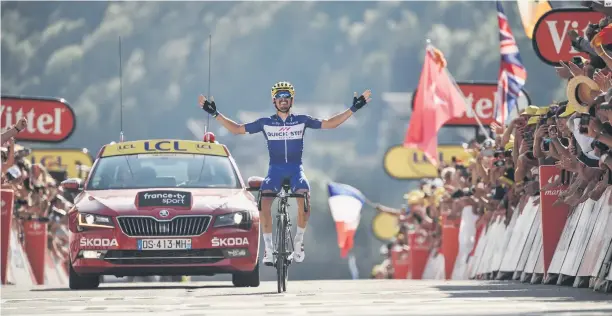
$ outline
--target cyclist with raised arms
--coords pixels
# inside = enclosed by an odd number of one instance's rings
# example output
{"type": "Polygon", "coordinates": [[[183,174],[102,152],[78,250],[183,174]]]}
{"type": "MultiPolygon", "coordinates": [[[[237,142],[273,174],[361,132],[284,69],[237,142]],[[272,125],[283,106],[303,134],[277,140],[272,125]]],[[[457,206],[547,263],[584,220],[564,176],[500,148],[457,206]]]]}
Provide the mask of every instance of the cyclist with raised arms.
{"type": "MultiPolygon", "coordinates": [[[[199,104],[202,109],[211,115],[229,131],[234,134],[252,134],[262,132],[266,139],[270,159],[268,173],[260,188],[263,193],[276,193],[280,192],[283,180],[289,178],[292,193],[305,193],[308,199],[310,187],[302,166],[303,138],[306,128],[317,129],[332,129],[338,127],[356,112],[370,102],[371,90],[366,90],[360,97],[355,93],[352,106],[348,109],[327,119],[319,119],[306,115],[292,114],[291,109],[295,96],[295,90],[292,84],[285,81],[275,83],[271,90],[272,102],[276,109],[276,114],[269,117],[264,117],[247,124],[238,124],[219,113],[213,98],[209,100],[201,94],[199,98],[199,104]]],[[[270,266],[274,265],[271,209],[273,198],[263,197],[261,204],[261,221],[265,247],[263,264],[270,266]]],[[[304,203],[303,198],[298,198],[298,212],[297,231],[295,237],[293,259],[297,262],[302,262],[305,257],[303,242],[310,210],[304,210],[304,203]]]]}

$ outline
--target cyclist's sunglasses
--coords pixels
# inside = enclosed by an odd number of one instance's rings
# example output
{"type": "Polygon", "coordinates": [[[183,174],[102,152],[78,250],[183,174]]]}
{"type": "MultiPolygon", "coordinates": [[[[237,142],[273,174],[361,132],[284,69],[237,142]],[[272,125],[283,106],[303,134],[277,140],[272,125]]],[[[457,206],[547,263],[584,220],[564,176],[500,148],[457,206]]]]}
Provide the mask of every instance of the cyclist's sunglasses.
{"type": "Polygon", "coordinates": [[[275,94],[275,99],[287,99],[292,98],[291,93],[288,91],[280,91],[275,94]]]}

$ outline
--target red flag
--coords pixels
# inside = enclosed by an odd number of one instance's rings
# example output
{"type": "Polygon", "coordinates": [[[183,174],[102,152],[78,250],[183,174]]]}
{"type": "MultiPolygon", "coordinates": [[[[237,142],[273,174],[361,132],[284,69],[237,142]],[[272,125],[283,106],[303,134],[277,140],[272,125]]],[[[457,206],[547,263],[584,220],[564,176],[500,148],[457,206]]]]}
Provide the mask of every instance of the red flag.
{"type": "Polygon", "coordinates": [[[441,127],[448,121],[453,118],[461,117],[466,112],[466,107],[464,97],[452,78],[445,68],[446,62],[441,52],[432,46],[428,46],[416,96],[415,99],[413,113],[411,118],[404,142],[404,147],[414,147],[423,151],[431,163],[438,166],[437,141],[437,134],[441,127]]]}

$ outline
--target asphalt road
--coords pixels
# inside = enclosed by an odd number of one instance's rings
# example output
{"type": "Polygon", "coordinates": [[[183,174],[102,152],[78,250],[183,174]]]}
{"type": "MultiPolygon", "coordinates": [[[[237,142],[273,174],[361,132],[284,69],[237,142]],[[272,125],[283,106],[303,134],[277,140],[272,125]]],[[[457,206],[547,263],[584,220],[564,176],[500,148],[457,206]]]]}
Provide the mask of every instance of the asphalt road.
{"type": "Polygon", "coordinates": [[[595,293],[590,290],[546,285],[527,285],[518,283],[479,281],[348,280],[336,281],[289,281],[287,294],[276,294],[276,282],[264,282],[259,288],[233,288],[229,282],[157,283],[125,283],[103,284],[100,289],[88,291],[72,291],[65,289],[3,287],[1,295],[1,315],[69,316],[94,315],[130,316],[143,315],[191,316],[230,315],[369,315],[570,315],[612,315],[612,294],[595,293]]]}

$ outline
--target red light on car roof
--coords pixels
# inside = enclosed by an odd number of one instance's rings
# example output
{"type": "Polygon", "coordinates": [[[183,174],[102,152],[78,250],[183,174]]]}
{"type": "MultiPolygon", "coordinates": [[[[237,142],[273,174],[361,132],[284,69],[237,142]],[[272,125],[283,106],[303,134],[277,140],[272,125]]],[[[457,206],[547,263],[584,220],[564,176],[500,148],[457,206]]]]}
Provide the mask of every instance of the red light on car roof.
{"type": "Polygon", "coordinates": [[[216,138],[214,134],[212,132],[208,132],[204,134],[203,140],[204,142],[215,143],[216,138]]]}

